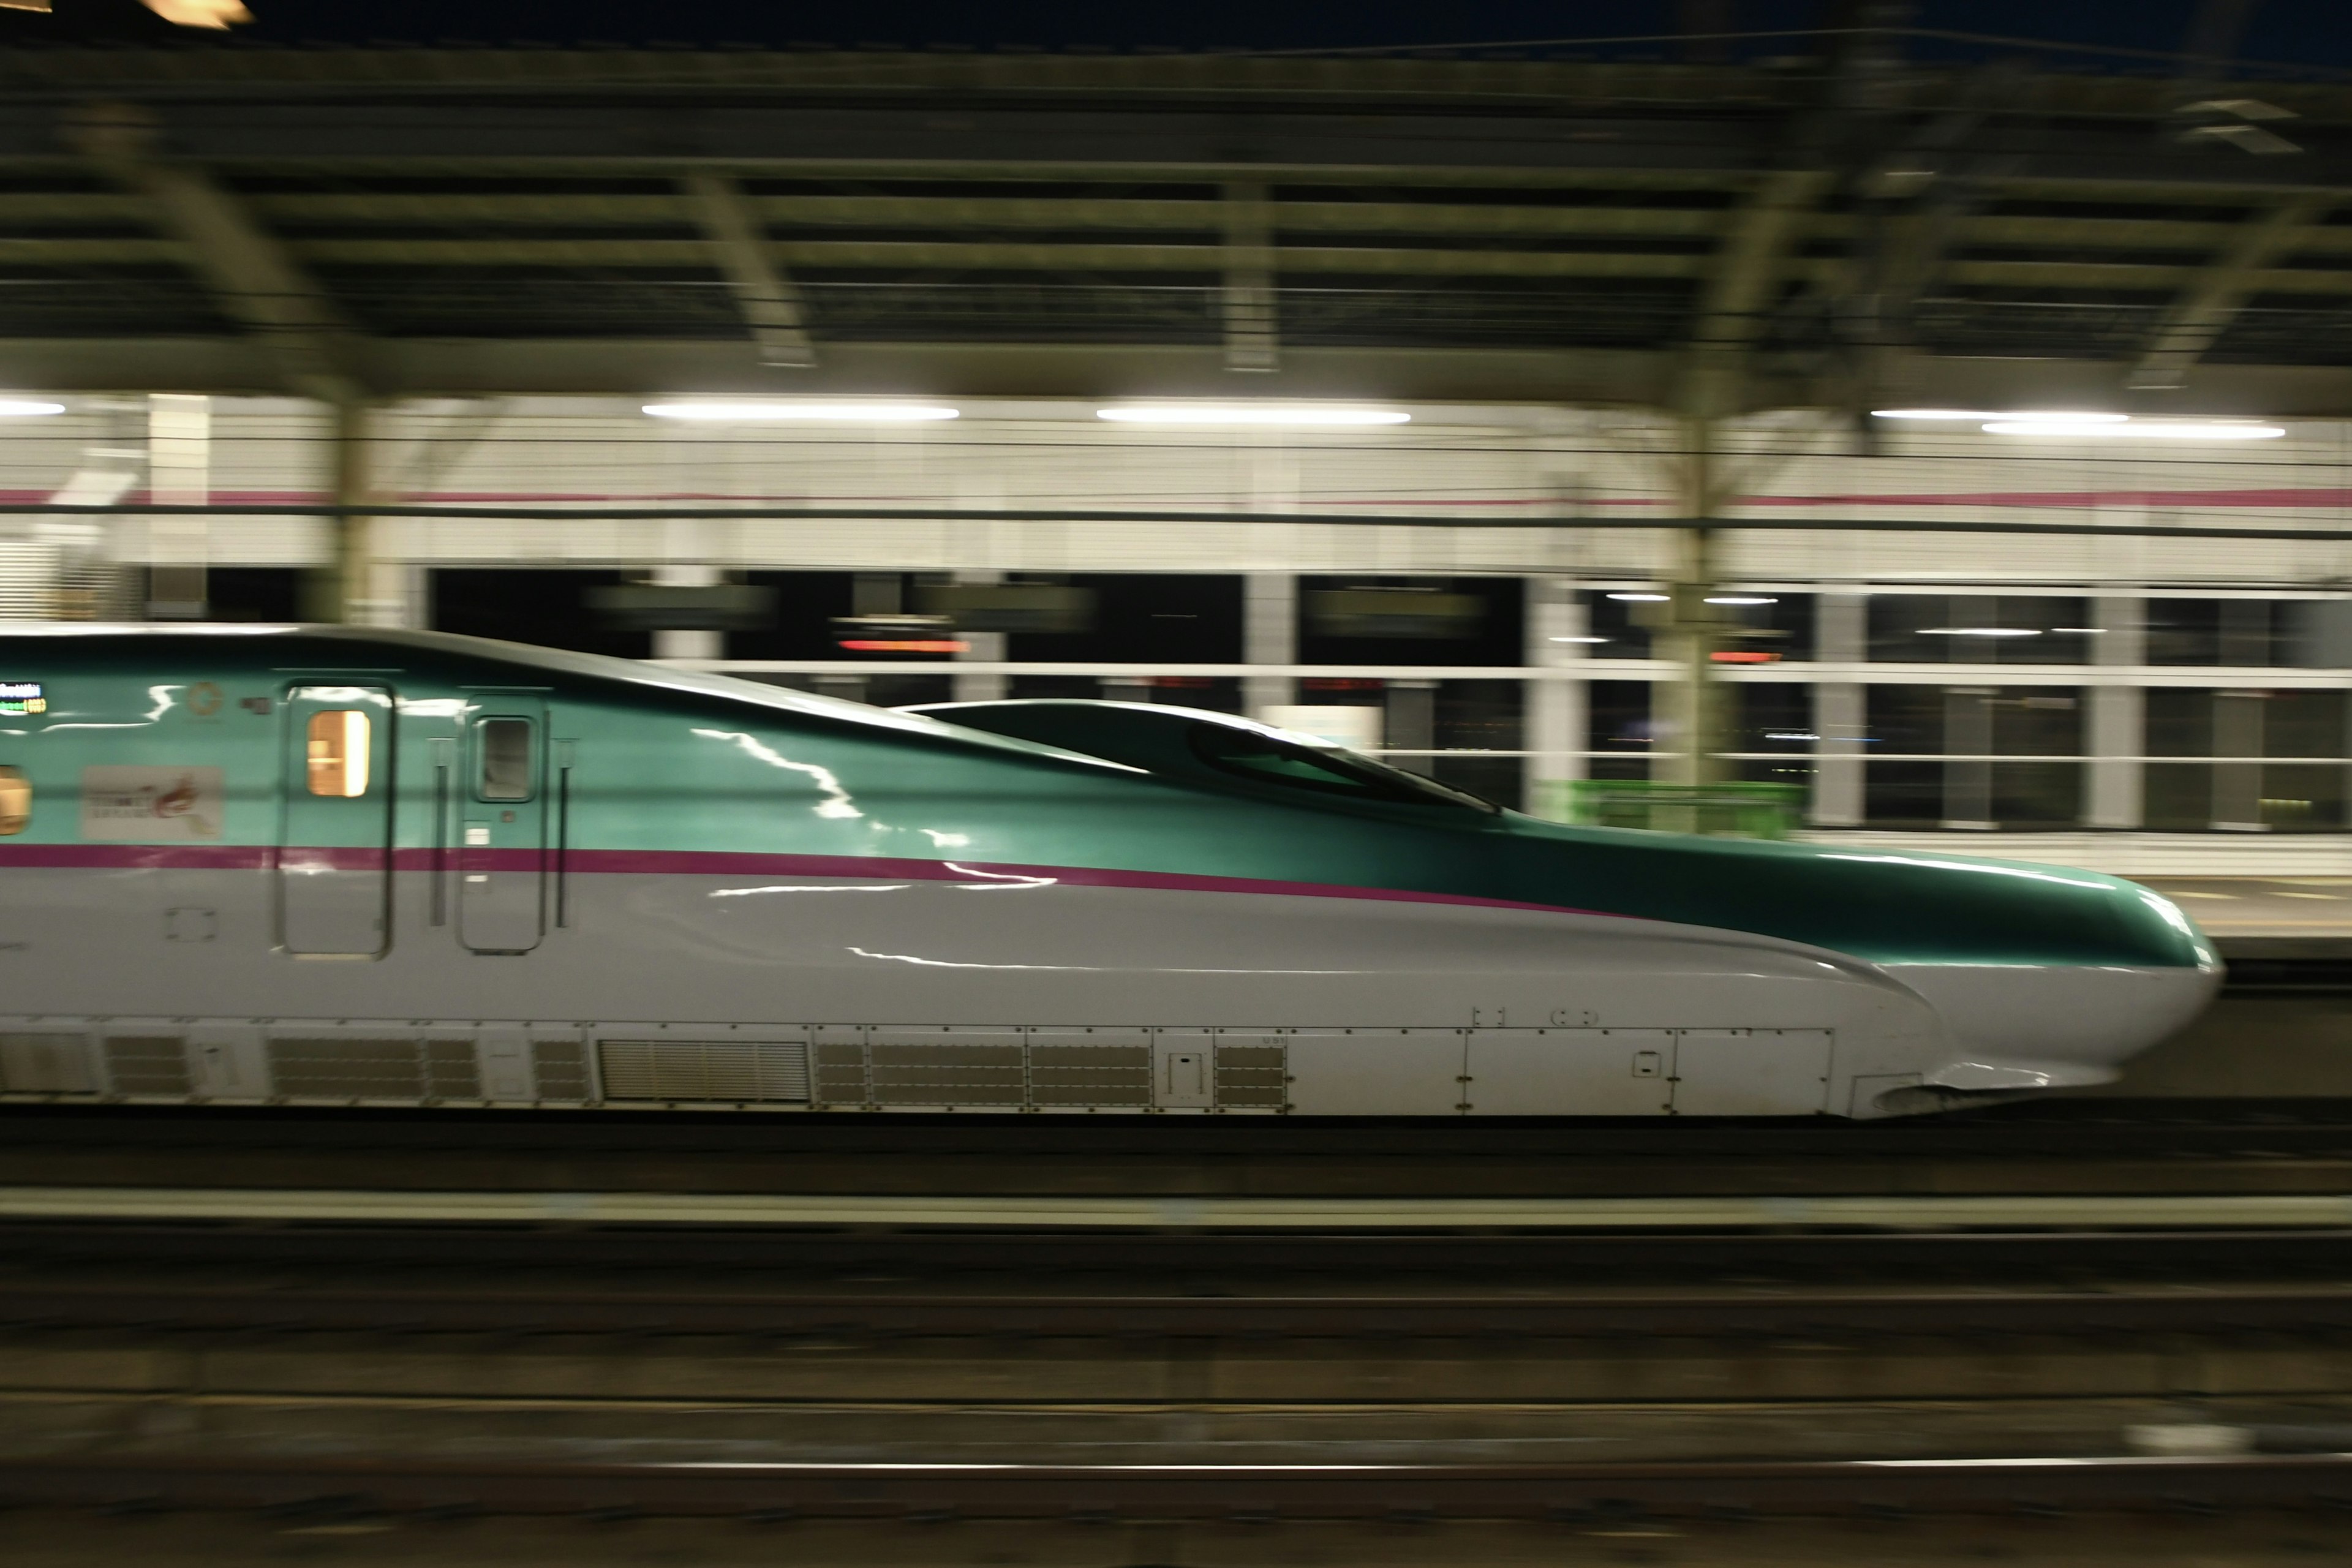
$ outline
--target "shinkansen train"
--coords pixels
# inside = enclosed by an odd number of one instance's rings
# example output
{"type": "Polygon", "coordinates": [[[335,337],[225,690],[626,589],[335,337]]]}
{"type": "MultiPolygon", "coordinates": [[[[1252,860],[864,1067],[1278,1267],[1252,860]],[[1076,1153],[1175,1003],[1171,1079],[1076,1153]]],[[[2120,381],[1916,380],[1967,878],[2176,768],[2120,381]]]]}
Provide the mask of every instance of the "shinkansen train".
{"type": "Polygon", "coordinates": [[[1016,700],[895,711],[661,667],[442,635],[301,627],[39,628],[0,634],[0,1094],[121,1101],[1264,1115],[1886,1115],[2105,1079],[2206,1004],[2220,966],[2191,921],[2151,890],[2088,872],[1944,856],[1571,827],[1525,816],[1374,761],[1232,716],[1143,704],[1016,700]]]}

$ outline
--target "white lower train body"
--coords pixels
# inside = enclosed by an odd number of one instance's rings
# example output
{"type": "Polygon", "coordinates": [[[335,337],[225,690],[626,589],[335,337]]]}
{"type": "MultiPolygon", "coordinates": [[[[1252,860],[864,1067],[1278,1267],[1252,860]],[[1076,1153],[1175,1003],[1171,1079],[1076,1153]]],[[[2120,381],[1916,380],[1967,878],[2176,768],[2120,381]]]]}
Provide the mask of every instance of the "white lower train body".
{"type": "Polygon", "coordinates": [[[2114,1078],[2120,1062],[2195,1016],[2217,979],[2202,970],[1874,964],[1773,938],[1671,923],[1454,901],[1090,886],[982,872],[950,880],[599,873],[566,877],[529,952],[476,952],[434,899],[433,872],[395,872],[390,941],[380,957],[293,956],[282,950],[277,877],[254,869],[12,868],[0,903],[0,1095],[173,1101],[1305,1115],[1882,1115],[2114,1078]]]}

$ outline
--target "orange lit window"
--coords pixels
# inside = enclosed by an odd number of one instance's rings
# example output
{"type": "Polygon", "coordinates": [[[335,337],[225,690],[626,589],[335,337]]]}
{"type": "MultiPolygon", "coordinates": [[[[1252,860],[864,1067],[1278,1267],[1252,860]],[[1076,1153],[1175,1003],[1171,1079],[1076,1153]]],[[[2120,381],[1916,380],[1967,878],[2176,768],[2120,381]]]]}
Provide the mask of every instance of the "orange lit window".
{"type": "Polygon", "coordinates": [[[0,836],[13,836],[22,833],[28,825],[32,807],[32,791],[29,781],[22,770],[13,767],[0,767],[0,836]]]}
{"type": "Polygon", "coordinates": [[[315,712],[309,721],[307,734],[307,787],[313,795],[350,798],[366,795],[370,783],[370,719],[361,710],[331,710],[315,712]]]}

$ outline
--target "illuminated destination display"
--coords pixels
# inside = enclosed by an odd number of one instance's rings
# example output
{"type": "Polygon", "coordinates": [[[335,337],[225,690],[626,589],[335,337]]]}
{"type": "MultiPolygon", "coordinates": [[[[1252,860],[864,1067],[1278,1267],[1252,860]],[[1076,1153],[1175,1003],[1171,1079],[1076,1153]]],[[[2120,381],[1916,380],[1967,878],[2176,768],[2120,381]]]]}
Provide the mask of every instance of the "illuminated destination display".
{"type": "Polygon", "coordinates": [[[0,715],[35,715],[46,713],[48,706],[42,685],[38,683],[0,681],[0,715]]]}

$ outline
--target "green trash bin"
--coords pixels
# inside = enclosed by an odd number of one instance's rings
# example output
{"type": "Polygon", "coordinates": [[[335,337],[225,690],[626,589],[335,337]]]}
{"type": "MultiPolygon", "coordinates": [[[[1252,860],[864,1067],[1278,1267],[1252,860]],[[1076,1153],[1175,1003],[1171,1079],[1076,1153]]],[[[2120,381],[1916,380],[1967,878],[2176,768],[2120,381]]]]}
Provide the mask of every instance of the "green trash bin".
{"type": "Polygon", "coordinates": [[[1801,818],[1805,793],[1801,785],[1740,782],[1693,785],[1641,781],[1577,780],[1549,784],[1538,815],[1577,825],[1772,839],[1786,838],[1801,818]]]}

